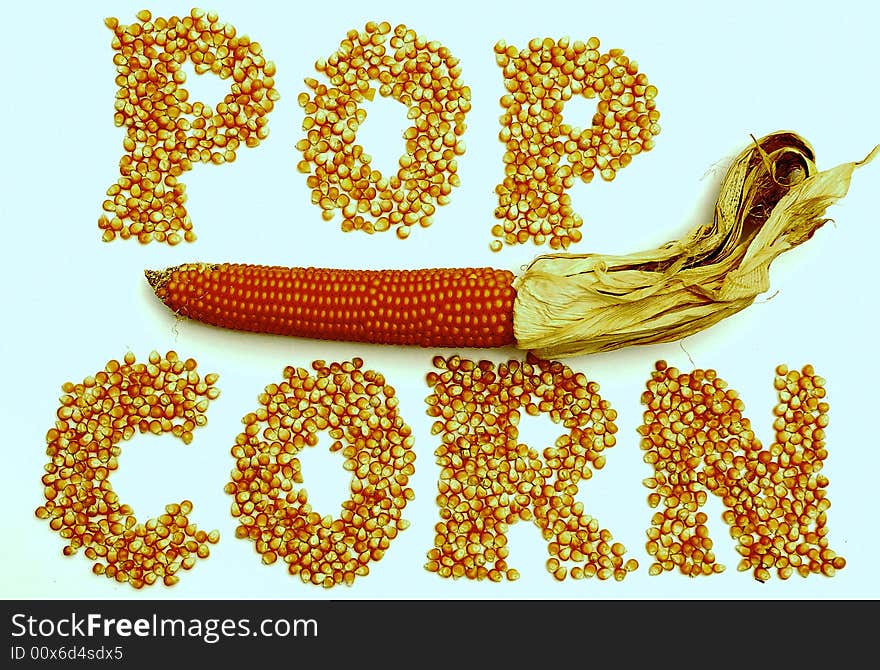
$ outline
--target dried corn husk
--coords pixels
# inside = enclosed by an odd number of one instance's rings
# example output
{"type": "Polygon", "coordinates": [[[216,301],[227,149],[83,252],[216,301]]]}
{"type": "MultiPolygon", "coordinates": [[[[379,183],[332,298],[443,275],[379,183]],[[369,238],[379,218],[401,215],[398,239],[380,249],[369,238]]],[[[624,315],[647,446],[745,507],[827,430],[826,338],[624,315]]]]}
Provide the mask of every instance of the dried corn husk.
{"type": "Polygon", "coordinates": [[[863,161],[843,164],[826,171],[817,171],[811,146],[794,132],[776,132],[760,139],[736,157],[723,180],[712,223],[695,228],[684,238],[652,250],[620,256],[596,254],[553,254],[537,257],[516,280],[517,296],[514,309],[514,331],[518,346],[548,358],[607,351],[631,345],[674,341],[702,330],[750,305],[759,294],[769,289],[769,265],[780,254],[809,239],[826,221],[825,209],[846,195],[854,168],[871,160],[880,150],[880,145],[863,161]]]}

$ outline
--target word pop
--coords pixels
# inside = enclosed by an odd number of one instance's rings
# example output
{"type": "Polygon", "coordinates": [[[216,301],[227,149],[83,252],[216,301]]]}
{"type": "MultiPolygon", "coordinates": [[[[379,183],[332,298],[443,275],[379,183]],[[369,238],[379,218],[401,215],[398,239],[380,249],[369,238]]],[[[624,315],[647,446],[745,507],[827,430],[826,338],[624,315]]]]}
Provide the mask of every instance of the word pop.
{"type": "MultiPolygon", "coordinates": [[[[314,63],[319,78],[309,77],[297,99],[304,112],[297,169],[305,174],[312,201],[328,222],[340,213],[342,231],[382,232],[394,229],[399,239],[407,238],[414,228],[431,226],[438,208],[450,202],[452,190],[460,185],[457,162],[465,152],[466,117],[471,108],[471,88],[463,82],[461,61],[442,43],[425,37],[404,25],[370,21],[360,30],[349,30],[334,52],[314,63]],[[358,141],[358,132],[368,118],[367,105],[377,94],[405,105],[408,124],[402,133],[403,149],[396,172],[387,175],[373,166],[371,154],[358,141]]],[[[126,130],[117,181],[107,189],[99,224],[104,240],[137,238],[142,243],[157,241],[172,245],[196,239],[181,177],[198,163],[224,164],[234,161],[240,147],[254,148],[269,136],[268,118],[281,94],[275,87],[276,64],[265,57],[262,46],[213,14],[194,9],[189,15],[153,18],[148,9],[137,13],[138,22],[123,25],[117,18],[107,19],[117,74],[114,122],[126,130]],[[229,92],[216,104],[190,100],[183,64],[190,62],[197,74],[212,74],[230,82],[229,92]]],[[[522,50],[498,41],[493,50],[504,81],[499,139],[504,144],[503,177],[495,189],[498,197],[491,250],[532,240],[559,250],[581,240],[582,218],[574,212],[568,191],[578,180],[588,184],[596,173],[609,182],[639,154],[651,149],[660,130],[655,88],[621,48],[600,52],[598,38],[585,40],[534,38],[522,50]],[[593,119],[567,119],[563,114],[566,103],[576,97],[597,102],[593,119]]]]}

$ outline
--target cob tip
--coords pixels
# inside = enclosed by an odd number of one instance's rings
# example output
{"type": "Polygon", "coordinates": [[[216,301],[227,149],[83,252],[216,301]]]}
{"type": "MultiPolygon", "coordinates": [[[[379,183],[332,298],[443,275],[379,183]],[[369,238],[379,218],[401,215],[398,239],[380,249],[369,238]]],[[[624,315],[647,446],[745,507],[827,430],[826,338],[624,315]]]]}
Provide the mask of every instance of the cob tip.
{"type": "Polygon", "coordinates": [[[157,270],[145,269],[144,272],[146,278],[153,291],[158,294],[158,293],[167,283],[171,274],[170,269],[167,268],[162,270],[157,270]]]}

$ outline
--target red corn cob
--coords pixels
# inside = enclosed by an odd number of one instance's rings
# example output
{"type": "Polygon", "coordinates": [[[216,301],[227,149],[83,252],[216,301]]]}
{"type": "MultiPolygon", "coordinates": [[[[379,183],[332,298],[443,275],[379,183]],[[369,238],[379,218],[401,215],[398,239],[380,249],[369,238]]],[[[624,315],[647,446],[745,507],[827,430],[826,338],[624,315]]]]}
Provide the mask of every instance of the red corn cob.
{"type": "Polygon", "coordinates": [[[513,309],[515,294],[513,272],[488,268],[446,268],[411,270],[350,270],[230,264],[189,263],[159,271],[144,271],[156,295],[174,312],[201,322],[232,329],[321,339],[424,346],[489,348],[514,344],[513,309]]]}

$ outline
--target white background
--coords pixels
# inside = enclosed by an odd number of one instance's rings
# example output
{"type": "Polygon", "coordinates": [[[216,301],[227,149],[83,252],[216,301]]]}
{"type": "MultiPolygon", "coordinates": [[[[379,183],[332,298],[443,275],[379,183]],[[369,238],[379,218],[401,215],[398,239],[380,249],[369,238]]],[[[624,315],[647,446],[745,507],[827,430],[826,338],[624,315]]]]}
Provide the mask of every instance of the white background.
{"type": "MultiPolygon", "coordinates": [[[[813,144],[820,169],[864,157],[879,140],[877,6],[868,2],[613,3],[577,2],[342,2],[306,4],[214,2],[205,6],[261,44],[276,65],[281,100],[270,117],[270,138],[229,166],[198,165],[184,177],[198,240],[193,244],[102,243],[96,223],[106,188],[117,180],[123,130],[113,126],[114,69],[105,15],[132,23],[137,6],[127,3],[18,3],[4,8],[0,113],[5,140],[0,175],[5,322],[0,413],[3,493],[0,592],[3,598],[617,598],[876,598],[880,593],[876,484],[880,468],[877,444],[876,282],[880,164],[856,171],[848,198],[828,212],[835,221],[772,266],[772,290],[747,310],[684,342],[570,359],[566,363],[595,380],[620,414],[618,441],[603,470],[581,488],[581,500],[642,565],[622,583],[593,580],[556,582],[544,567],[547,551],[536,526],[522,523],[510,529],[511,563],[523,576],[515,584],[444,580],[423,570],[437,520],[435,446],[423,400],[429,391],[424,378],[437,351],[312,341],[238,333],[176,320],[151,294],[141,271],[193,260],[373,268],[489,264],[517,272],[538,253],[550,251],[530,244],[492,253],[488,249],[503,148],[497,138],[502,78],[491,48],[499,38],[521,47],[532,37],[600,38],[602,49],[622,47],[658,88],[662,130],[654,151],[637,157],[611,184],[598,179],[571,191],[585,237],[572,251],[618,253],[657,246],[708,219],[726,165],[755,136],[781,129],[796,130],[813,144]],[[654,362],[661,357],[684,369],[714,367],[742,396],[760,439],[772,441],[773,367],[811,363],[827,380],[831,408],[828,444],[830,546],[849,562],[837,576],[759,583],[734,568],[738,560],[717,500],[709,500],[710,530],[726,573],[692,580],[673,572],[650,578],[644,544],[651,514],[641,480],[652,473],[638,448],[639,398],[654,362]],[[415,499],[404,511],[412,525],[354,586],[323,590],[288,575],[283,564],[263,566],[250,541],[236,540],[224,486],[233,464],[229,449],[264,385],[279,380],[285,365],[308,367],[313,359],[348,360],[354,355],[384,373],[400,394],[402,413],[416,435],[415,499]],[[370,20],[402,23],[448,47],[460,60],[473,94],[459,187],[428,229],[414,229],[410,239],[340,232],[337,221],[324,223],[296,166],[303,113],[295,101],[316,60],[333,52],[346,31],[370,20]],[[138,436],[125,444],[113,486],[142,520],[159,514],[166,503],[188,498],[196,504],[191,517],[201,528],[221,530],[221,543],[173,588],[157,586],[139,592],[92,573],[85,556],[62,557],[63,541],[32,513],[41,502],[46,430],[52,425],[62,382],[78,381],[131,350],[142,360],[154,349],[197,358],[202,373],[219,372],[222,394],[208,410],[208,422],[188,447],[170,436],[138,436]]],[[[393,167],[403,146],[404,106],[378,99],[358,139],[380,167],[393,167]]],[[[337,509],[348,488],[341,461],[322,443],[303,457],[309,499],[324,513],[337,509]]],[[[548,418],[523,423],[522,440],[540,449],[559,433],[548,418]]],[[[187,84],[194,98],[216,103],[226,83],[192,75],[187,84]]],[[[186,13],[191,6],[165,1],[144,4],[157,16],[186,13]]],[[[458,353],[500,361],[523,355],[511,349],[458,353]]],[[[593,111],[586,103],[567,110],[572,123],[588,125],[593,111]]]]}

